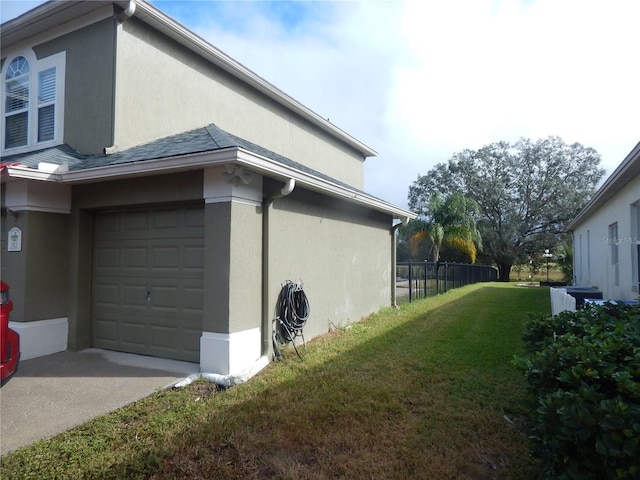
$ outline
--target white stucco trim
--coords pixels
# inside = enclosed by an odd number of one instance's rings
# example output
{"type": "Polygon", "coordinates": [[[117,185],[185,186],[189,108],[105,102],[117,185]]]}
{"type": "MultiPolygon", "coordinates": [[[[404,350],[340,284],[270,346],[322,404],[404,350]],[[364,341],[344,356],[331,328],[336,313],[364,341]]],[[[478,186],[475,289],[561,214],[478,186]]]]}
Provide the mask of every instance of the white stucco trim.
{"type": "Polygon", "coordinates": [[[39,357],[67,350],[68,326],[68,317],[59,318],[27,322],[9,322],[9,327],[18,333],[20,337],[20,348],[21,354],[20,359],[25,360],[39,357]]]}
{"type": "Polygon", "coordinates": [[[255,328],[238,332],[228,333],[203,332],[200,341],[200,368],[202,372],[213,373],[224,375],[233,375],[238,374],[256,362],[261,357],[261,339],[260,328],[255,328]]]}
{"type": "Polygon", "coordinates": [[[6,185],[6,196],[5,201],[6,207],[13,211],[36,211],[52,213],[69,214],[71,209],[71,186],[48,182],[31,182],[23,180],[21,181],[8,182],[6,185]]]}
{"type": "Polygon", "coordinates": [[[263,188],[262,176],[243,168],[233,164],[227,164],[223,167],[218,166],[204,169],[204,175],[203,196],[206,203],[220,203],[233,202],[256,206],[262,206],[263,188]]]}

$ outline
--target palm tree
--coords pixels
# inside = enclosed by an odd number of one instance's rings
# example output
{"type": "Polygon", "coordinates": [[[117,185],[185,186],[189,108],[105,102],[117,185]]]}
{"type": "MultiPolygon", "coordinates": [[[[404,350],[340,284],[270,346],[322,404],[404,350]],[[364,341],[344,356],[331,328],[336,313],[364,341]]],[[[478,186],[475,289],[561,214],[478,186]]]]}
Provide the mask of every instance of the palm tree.
{"type": "Polygon", "coordinates": [[[415,231],[410,238],[411,249],[415,251],[422,242],[429,241],[432,245],[433,261],[438,263],[441,249],[444,244],[467,254],[471,263],[475,263],[478,249],[482,250],[482,240],[475,223],[475,216],[479,211],[479,206],[474,200],[466,197],[459,193],[455,193],[445,198],[438,192],[434,192],[430,197],[424,219],[418,221],[414,227],[415,231]]]}

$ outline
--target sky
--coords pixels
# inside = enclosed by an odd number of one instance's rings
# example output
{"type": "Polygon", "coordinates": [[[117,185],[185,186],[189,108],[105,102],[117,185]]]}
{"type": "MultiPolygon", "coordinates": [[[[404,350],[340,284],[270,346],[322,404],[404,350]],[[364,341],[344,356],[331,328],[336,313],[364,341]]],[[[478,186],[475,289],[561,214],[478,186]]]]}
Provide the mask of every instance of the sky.
{"type": "MultiPolygon", "coordinates": [[[[379,153],[365,161],[365,191],[406,209],[409,186],[438,163],[447,162],[455,153],[500,141],[515,142],[522,137],[534,140],[557,136],[569,144],[576,142],[599,151],[608,176],[640,140],[640,38],[637,34],[640,4],[637,0],[339,0],[309,1],[201,0],[179,1],[151,0],[156,7],[330,122],[379,153]]],[[[1,0],[0,19],[6,21],[44,2],[1,0]]]]}

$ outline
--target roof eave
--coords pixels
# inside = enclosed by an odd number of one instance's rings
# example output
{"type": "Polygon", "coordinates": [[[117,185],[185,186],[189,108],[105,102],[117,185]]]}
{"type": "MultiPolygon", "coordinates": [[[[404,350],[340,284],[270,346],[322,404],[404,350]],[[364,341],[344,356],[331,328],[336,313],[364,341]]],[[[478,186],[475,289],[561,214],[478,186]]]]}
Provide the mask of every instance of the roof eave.
{"type": "Polygon", "coordinates": [[[296,169],[288,167],[266,157],[258,155],[238,147],[232,147],[211,152],[207,152],[167,158],[98,167],[61,173],[52,173],[22,166],[7,166],[7,172],[10,178],[46,181],[68,184],[79,184],[168,173],[190,170],[235,163],[266,176],[285,180],[291,178],[295,179],[297,183],[305,188],[391,215],[404,223],[417,217],[415,213],[398,207],[385,201],[362,192],[296,169]]]}
{"type": "Polygon", "coordinates": [[[567,226],[567,231],[572,231],[593,213],[603,205],[621,189],[637,176],[640,175],[640,142],[639,142],[603,184],[593,196],[587,204],[567,226]]]}

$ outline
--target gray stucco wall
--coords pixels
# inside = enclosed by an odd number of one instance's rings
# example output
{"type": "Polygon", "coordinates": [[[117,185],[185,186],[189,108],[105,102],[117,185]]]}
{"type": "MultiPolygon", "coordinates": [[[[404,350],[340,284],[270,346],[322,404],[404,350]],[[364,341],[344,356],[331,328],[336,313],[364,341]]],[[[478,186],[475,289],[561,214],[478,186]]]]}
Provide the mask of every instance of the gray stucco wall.
{"type": "Polygon", "coordinates": [[[64,142],[83,153],[100,153],[113,142],[113,115],[115,28],[115,19],[109,18],[32,48],[39,59],[64,51],[66,52],[64,137],[64,142]]]}
{"type": "Polygon", "coordinates": [[[255,206],[234,202],[206,204],[205,209],[205,240],[206,244],[205,257],[206,261],[203,331],[219,333],[230,333],[261,327],[262,263],[262,223],[261,208],[255,206]]]}
{"type": "Polygon", "coordinates": [[[12,321],[26,322],[66,316],[67,308],[69,215],[23,210],[2,218],[2,279],[10,285],[10,295],[15,307],[9,316],[12,321]],[[6,242],[7,231],[16,226],[22,230],[22,250],[18,252],[8,252],[6,242]]]}
{"type": "Polygon", "coordinates": [[[271,233],[269,304],[272,310],[276,303],[281,283],[287,280],[296,281],[299,277],[304,283],[304,289],[310,303],[311,314],[304,331],[306,339],[328,331],[331,323],[342,325],[359,320],[371,313],[391,304],[391,217],[311,192],[297,189],[289,196],[275,201],[270,213],[271,233]]]}
{"type": "Polygon", "coordinates": [[[265,96],[147,26],[134,17],[119,27],[116,73],[115,142],[118,147],[124,148],[213,123],[232,133],[329,175],[357,188],[363,188],[363,161],[362,154],[317,128],[265,96]]]}

